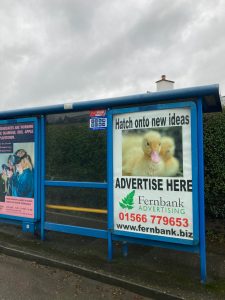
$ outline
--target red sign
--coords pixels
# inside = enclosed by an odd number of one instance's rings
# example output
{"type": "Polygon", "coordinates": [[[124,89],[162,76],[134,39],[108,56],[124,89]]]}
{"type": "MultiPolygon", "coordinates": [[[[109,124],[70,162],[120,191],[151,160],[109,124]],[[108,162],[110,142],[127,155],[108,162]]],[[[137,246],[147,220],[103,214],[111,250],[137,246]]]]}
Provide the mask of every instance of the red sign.
{"type": "Polygon", "coordinates": [[[106,110],[94,110],[90,111],[90,117],[104,117],[106,114],[106,110]]]}

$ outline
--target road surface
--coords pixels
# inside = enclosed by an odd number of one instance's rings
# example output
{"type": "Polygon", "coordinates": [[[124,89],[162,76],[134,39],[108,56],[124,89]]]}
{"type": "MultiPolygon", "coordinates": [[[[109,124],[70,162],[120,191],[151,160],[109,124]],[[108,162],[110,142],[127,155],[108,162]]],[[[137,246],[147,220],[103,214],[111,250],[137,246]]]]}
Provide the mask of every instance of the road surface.
{"type": "Polygon", "coordinates": [[[68,300],[74,299],[81,300],[109,299],[117,300],[121,299],[138,300],[144,300],[149,299],[120,288],[88,279],[70,272],[50,267],[40,265],[34,262],[26,261],[21,259],[0,254],[0,299],[11,300],[25,300],[27,299],[32,300],[39,299],[37,300],[51,299],[58,300],[56,299],[68,300]]]}

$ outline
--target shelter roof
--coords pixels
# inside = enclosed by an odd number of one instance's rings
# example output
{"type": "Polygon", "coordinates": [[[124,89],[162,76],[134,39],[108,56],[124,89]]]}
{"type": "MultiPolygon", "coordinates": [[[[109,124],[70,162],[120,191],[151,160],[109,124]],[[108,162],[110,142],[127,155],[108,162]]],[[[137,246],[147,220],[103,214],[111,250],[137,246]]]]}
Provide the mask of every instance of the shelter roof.
{"type": "Polygon", "coordinates": [[[186,101],[195,100],[202,97],[203,103],[203,112],[218,112],[222,110],[221,102],[219,92],[219,87],[218,83],[213,85],[209,85],[186,88],[164,91],[132,95],[120,97],[103,99],[95,100],[87,100],[77,101],[70,103],[48,106],[44,106],[14,110],[4,111],[0,111],[0,119],[5,119],[17,117],[22,116],[31,116],[53,114],[59,113],[63,113],[75,111],[80,111],[98,109],[116,108],[120,107],[137,106],[144,105],[165,103],[186,101]]]}

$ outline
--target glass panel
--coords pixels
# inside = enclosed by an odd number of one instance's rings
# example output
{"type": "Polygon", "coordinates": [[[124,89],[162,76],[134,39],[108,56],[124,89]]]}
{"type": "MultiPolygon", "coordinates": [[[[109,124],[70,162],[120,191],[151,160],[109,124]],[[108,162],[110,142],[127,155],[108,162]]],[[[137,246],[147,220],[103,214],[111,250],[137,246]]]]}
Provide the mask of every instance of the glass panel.
{"type": "MultiPolygon", "coordinates": [[[[81,208],[89,208],[100,209],[107,210],[107,190],[93,189],[67,188],[61,187],[46,187],[46,204],[72,207],[81,208]]],[[[92,213],[88,212],[75,211],[47,208],[46,211],[46,221],[51,222],[70,225],[93,228],[102,229],[107,229],[107,214],[92,213]]]]}
{"type": "Polygon", "coordinates": [[[46,180],[52,180],[79,181],[102,182],[106,182],[106,130],[100,130],[94,131],[89,129],[89,112],[75,112],[77,113],[72,113],[53,115],[49,115],[47,118],[46,135],[46,180]]]}

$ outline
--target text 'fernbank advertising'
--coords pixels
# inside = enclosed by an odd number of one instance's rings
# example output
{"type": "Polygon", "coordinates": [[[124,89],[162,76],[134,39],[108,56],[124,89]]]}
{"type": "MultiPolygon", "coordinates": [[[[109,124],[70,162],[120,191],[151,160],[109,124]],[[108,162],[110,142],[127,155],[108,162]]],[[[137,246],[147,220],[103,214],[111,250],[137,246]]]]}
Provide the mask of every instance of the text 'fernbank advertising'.
{"type": "Polygon", "coordinates": [[[179,108],[137,112],[113,115],[113,168],[114,230],[138,234],[164,237],[189,240],[193,239],[192,174],[191,133],[191,108],[179,108]]]}

